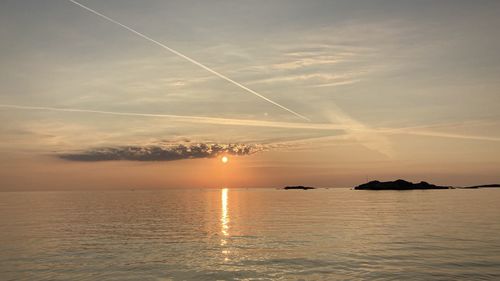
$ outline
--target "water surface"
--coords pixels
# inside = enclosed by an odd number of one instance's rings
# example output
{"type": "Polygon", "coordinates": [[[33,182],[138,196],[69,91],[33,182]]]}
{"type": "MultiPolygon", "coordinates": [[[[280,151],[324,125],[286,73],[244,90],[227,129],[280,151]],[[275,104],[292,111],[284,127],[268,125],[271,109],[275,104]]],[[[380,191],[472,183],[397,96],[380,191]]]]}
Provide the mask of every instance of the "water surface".
{"type": "Polygon", "coordinates": [[[500,280],[500,189],[404,191],[355,191],[347,189],[301,190],[249,189],[176,189],[160,191],[13,192],[0,193],[0,280],[357,280],[500,280]]]}

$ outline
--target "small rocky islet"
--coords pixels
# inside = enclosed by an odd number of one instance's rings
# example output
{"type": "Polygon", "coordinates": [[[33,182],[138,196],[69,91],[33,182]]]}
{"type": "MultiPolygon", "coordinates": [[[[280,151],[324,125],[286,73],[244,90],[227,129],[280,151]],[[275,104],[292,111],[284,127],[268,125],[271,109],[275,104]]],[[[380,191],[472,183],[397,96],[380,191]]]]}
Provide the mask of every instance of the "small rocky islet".
{"type": "Polygon", "coordinates": [[[282,189],[289,190],[308,190],[315,189],[317,188],[313,187],[298,185],[300,186],[287,186],[282,189]]]}

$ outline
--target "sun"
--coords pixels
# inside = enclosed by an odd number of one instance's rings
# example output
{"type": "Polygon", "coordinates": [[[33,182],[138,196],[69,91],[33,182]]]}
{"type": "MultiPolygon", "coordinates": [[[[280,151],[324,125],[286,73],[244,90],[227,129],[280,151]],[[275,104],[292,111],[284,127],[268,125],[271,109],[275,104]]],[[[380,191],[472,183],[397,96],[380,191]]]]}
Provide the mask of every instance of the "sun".
{"type": "Polygon", "coordinates": [[[230,159],[226,156],[223,156],[221,159],[222,163],[224,163],[224,164],[228,162],[229,160],[230,159]]]}

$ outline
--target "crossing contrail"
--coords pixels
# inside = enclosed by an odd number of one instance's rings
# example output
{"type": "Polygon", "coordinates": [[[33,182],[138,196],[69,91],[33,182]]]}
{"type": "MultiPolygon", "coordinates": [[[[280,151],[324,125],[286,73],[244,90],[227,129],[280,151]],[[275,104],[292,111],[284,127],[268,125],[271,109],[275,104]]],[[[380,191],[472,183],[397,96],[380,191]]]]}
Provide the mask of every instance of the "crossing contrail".
{"type": "Polygon", "coordinates": [[[105,19],[108,21],[120,26],[144,39],[145,39],[182,58],[194,64],[219,77],[248,92],[253,94],[270,103],[282,109],[287,111],[304,120],[310,121],[310,119],[280,104],[266,97],[234,80],[222,74],[199,62],[181,53],[150,37],[139,32],[134,29],[115,20],[105,15],[78,2],[73,0],[68,0],[76,5],[85,9],[100,17],[105,19]]]}

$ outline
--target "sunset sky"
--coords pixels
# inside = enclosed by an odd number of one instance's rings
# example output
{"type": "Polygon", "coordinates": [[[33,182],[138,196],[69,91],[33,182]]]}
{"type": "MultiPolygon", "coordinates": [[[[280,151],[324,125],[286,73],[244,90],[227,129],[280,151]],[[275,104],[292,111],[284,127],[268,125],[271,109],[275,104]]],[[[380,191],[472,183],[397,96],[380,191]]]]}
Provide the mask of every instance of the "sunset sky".
{"type": "Polygon", "coordinates": [[[258,94],[254,94],[120,26],[67,0],[3,0],[0,6],[0,190],[48,190],[215,187],[277,187],[302,184],[324,187],[350,187],[372,179],[387,180],[400,178],[446,185],[467,185],[500,182],[500,16],[500,1],[329,1],[276,0],[270,1],[188,1],[77,0],[82,4],[182,54],[258,94]],[[230,159],[225,165],[220,159],[224,154],[230,159]]]}

